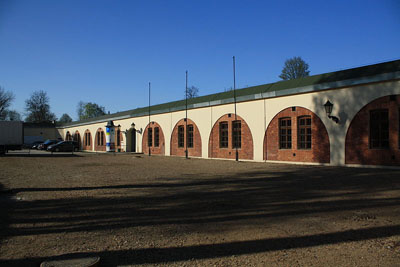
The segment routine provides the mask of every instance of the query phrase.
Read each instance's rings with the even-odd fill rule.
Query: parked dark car
[[[41,150],[45,150],[49,147],[48,146],[55,144],[59,142],[59,140],[51,140],[49,139],[47,140],[43,143],[38,145],[38,148],[37,149]]]
[[[48,146],[47,151],[54,152],[67,152],[78,151],[79,149],[79,147],[78,142],[74,141],[60,141],[60,142]]]

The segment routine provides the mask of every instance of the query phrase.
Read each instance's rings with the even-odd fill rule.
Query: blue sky
[[[393,60],[400,58],[400,4],[399,0],[353,1],[206,1],[153,1],[49,0],[21,1],[1,0],[0,5],[0,85],[17,96],[11,108],[24,114],[25,100],[36,90],[45,90],[50,98],[51,110],[59,117],[66,112],[76,120],[76,106],[79,101],[94,102],[105,107],[110,113],[146,106],[148,102],[147,90],[149,80],[152,84],[152,104],[156,104],[183,99],[185,86],[185,71],[189,70],[189,84],[198,87],[201,95],[219,92],[232,86],[232,56],[236,56],[237,88],[278,81],[285,60],[294,56],[301,56],[310,66],[311,75]]]

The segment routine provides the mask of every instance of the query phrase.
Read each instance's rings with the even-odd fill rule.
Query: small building
[[[58,139],[62,139],[63,137],[60,133],[56,128],[55,124],[50,122],[36,123],[23,122],[24,134],[24,144],[30,144],[36,141],[44,141],[48,139],[52,139],[56,140]]]

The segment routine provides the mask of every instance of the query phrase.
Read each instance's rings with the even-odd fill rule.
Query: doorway
[[[136,152],[136,129],[134,128],[132,129],[131,130],[131,143],[130,141],[131,145],[131,152]]]

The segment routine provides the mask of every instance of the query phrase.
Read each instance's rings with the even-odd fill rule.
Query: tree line
[[[25,122],[54,122],[58,120],[55,114],[50,111],[49,98],[44,90],[39,90],[32,93],[31,97],[25,101],[25,109],[26,113]],[[285,61],[281,74],[278,76],[283,80],[290,80],[309,76],[309,65],[300,57],[293,57]],[[15,110],[8,109],[15,98],[15,96],[11,91],[7,91],[2,87],[0,85],[0,120],[22,120],[22,115]],[[77,114],[79,120],[83,120],[98,117],[106,114],[105,107],[99,105],[95,103],[79,101],[77,105]],[[185,98],[189,99],[199,96],[199,87],[191,86],[186,90],[185,88]],[[72,122],[72,118],[68,114],[64,113],[57,122],[63,123]],[[225,91],[229,91],[233,88],[225,89]]]
[[[49,98],[44,90],[39,90],[32,93],[32,95],[25,102],[25,109],[26,113],[25,122],[41,123],[42,122],[59,122],[61,123],[72,122],[72,118],[65,112],[58,121],[56,116],[50,109]],[[0,87],[0,120],[19,121],[23,120],[21,114],[14,110],[9,109],[15,96],[11,91],[7,91],[2,87]],[[94,103],[80,101],[77,106],[77,113],[79,120],[87,119],[105,115],[105,107],[99,105]]]

